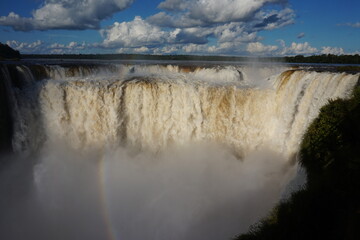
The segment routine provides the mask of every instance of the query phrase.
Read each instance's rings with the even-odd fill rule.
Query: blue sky
[[[25,53],[132,53],[155,54],[181,54],[270,56],[326,54],[360,54],[360,1],[355,0],[230,0],[67,0],[0,0],[0,42],[5,43]]]

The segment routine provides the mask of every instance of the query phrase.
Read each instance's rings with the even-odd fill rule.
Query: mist
[[[193,147],[171,149],[157,154],[121,148],[95,151],[88,150],[80,152],[68,147],[64,143],[59,142],[45,145],[38,155],[33,157],[32,161],[18,157],[1,172],[1,199],[0,234],[1,239],[125,239],[129,240],[150,239],[228,239],[246,230],[269,211],[279,199],[285,186],[294,173],[294,167],[279,159],[279,155],[268,152],[250,154],[247,158],[241,160],[222,147],[214,145],[201,145]],[[32,166],[22,166],[25,161],[32,162]]]

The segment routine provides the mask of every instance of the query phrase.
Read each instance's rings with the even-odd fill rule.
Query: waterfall
[[[310,68],[295,69],[281,66],[190,65],[122,64],[63,64],[58,65],[28,65],[0,64],[0,76],[7,96],[6,101],[1,98],[1,106],[8,105],[8,118],[13,120],[10,125],[0,129],[12,128],[11,145],[16,157],[20,156],[20,163],[32,161],[28,170],[17,167],[8,171],[17,173],[0,175],[0,193],[8,182],[17,189],[25,181],[30,182],[29,193],[23,200],[9,196],[0,204],[0,208],[12,221],[0,216],[0,230],[8,240],[22,237],[76,239],[125,239],[129,240],[146,239],[225,239],[241,232],[269,211],[279,199],[283,190],[294,174],[293,160],[298,150],[303,134],[320,109],[331,99],[348,97],[359,79],[359,75],[326,71],[315,71]],[[24,180],[21,171],[30,172]],[[37,216],[38,221],[28,222],[33,216]],[[21,227],[22,231],[14,231],[14,226]],[[48,231],[40,231],[45,225]]]
[[[205,141],[223,143],[242,155],[260,148],[269,148],[288,156],[296,152],[304,132],[311,121],[316,117],[319,110],[328,100],[348,96],[357,81],[357,76],[343,73],[321,73],[302,70],[287,70],[256,81],[249,80],[247,69],[238,69],[234,67],[189,69],[172,66],[152,65],[148,66],[93,66],[71,67],[51,66],[43,69],[47,77],[37,83],[29,67],[17,65],[16,69],[21,87],[16,88],[16,108],[15,135],[12,143],[17,151],[42,140],[66,139],[68,143],[76,148],[93,147],[124,144],[155,152],[174,144],[179,145]]]

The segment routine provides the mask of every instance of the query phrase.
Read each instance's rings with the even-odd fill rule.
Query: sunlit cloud
[[[15,41],[7,41],[8,45],[24,53],[75,53],[98,51],[104,50],[119,53],[168,54],[204,54],[233,55],[256,55],[273,56],[323,54],[345,54],[343,48],[337,47],[321,46],[314,47],[308,42],[291,42],[288,46],[283,39],[274,44],[263,44],[262,32],[282,28],[295,22],[296,14],[286,0],[263,0],[255,1],[225,0],[221,2],[213,0],[202,1],[198,0],[165,0],[158,5],[159,12],[145,18],[136,15],[133,20],[115,22],[107,26],[100,28],[101,21],[130,6],[135,0],[103,0],[99,1],[52,0],[46,0],[40,7],[32,12],[32,17],[25,18],[13,12],[5,16],[0,17],[0,25],[10,26],[15,30],[23,31],[61,29],[98,29],[103,40],[91,43],[81,43],[74,41],[63,43],[47,43],[41,40],[30,43]],[[297,39],[305,38],[305,33],[301,32],[297,35]],[[348,23],[343,25],[358,27],[359,23]]]
[[[32,11],[32,18],[23,17],[11,11],[7,16],[0,16],[0,25],[12,27],[16,31],[46,30],[55,29],[80,30],[89,29],[99,29],[101,21],[112,16],[115,13],[125,9],[131,5],[134,0],[54,0],[46,0],[39,8]]]
[[[237,22],[246,22],[251,21],[258,12],[264,7],[270,4],[285,4],[287,0],[264,0],[252,1],[248,0],[244,1],[238,0],[222,0],[224,1],[210,0],[206,1],[192,0],[181,1],[177,0],[167,0],[159,4],[159,8],[169,12],[170,15],[165,15],[162,11],[161,16],[166,17],[170,17],[176,20],[182,19],[184,22],[173,21],[173,23],[177,22],[182,25],[185,21],[189,27],[191,22],[192,22],[198,26],[210,25],[222,23]]]
[[[342,55],[345,54],[345,50],[344,52],[343,48],[335,47],[322,47],[321,53],[324,54]]]
[[[247,51],[250,53],[258,54],[262,54],[276,51],[278,48],[278,46],[271,45],[267,46],[259,42],[252,42],[254,43],[249,43],[247,46]]]
[[[211,0],[207,1],[200,1],[190,0],[184,1],[172,0],[168,0],[159,4],[158,8],[164,10],[145,19],[137,17],[132,21],[120,23],[116,22],[112,25],[99,31],[104,39],[98,46],[106,48],[116,48],[133,50],[142,46],[156,53],[161,53],[163,48],[167,54],[170,48],[177,53],[227,54],[242,53],[250,53],[246,50],[249,43],[257,43],[263,39],[257,34],[261,31],[270,31],[294,23],[295,12],[286,5],[287,1],[279,0],[243,1],[231,1],[226,0],[226,4]],[[280,5],[282,9],[277,8],[277,10],[264,7],[273,4]],[[254,47],[250,47],[251,51],[255,51]],[[273,51],[275,47],[271,47],[269,50]],[[219,7],[221,4],[226,7]],[[210,45],[210,38],[213,43]]]
[[[156,46],[166,43],[170,43],[175,41],[178,31],[164,31],[159,27],[150,24],[142,19],[140,16],[136,16],[133,21],[120,23],[116,22],[111,26],[106,29],[100,31],[100,32],[104,39],[102,46],[107,48],[126,47]]]
[[[44,46],[44,42],[40,40],[38,40],[34,42],[29,43],[27,42],[22,42],[14,40],[10,41],[7,41],[6,44],[11,47],[19,51],[24,53],[37,52],[41,51],[42,47]]]
[[[316,48],[311,46],[308,42],[300,43],[293,42],[289,45],[291,46],[286,46],[286,45],[285,41],[281,40],[277,41],[279,42],[281,46],[281,50],[279,53],[279,55],[285,56],[286,55],[306,55],[315,54],[319,52],[320,51]]]
[[[88,49],[92,47],[91,45],[84,43],[86,42],[80,43],[72,41],[67,44],[57,43],[53,43],[49,44],[43,41],[39,40],[38,40],[34,42],[27,43],[29,42],[21,42],[13,40],[14,41],[7,41],[6,44],[15,49],[20,51],[21,53],[28,54],[36,53],[39,54],[45,54],[50,53],[55,54],[76,53],[81,51],[82,50]]]

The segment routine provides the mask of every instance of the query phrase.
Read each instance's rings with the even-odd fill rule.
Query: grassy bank
[[[238,236],[235,240],[249,240],[270,239],[274,240],[309,239],[338,239],[351,240],[360,239],[360,87],[356,87],[350,100],[333,100],[321,109],[319,116],[311,125],[307,131],[302,142],[300,153],[300,162],[307,172],[307,185],[301,190],[293,194],[290,199],[279,204],[269,216],[250,228],[248,233]]]

